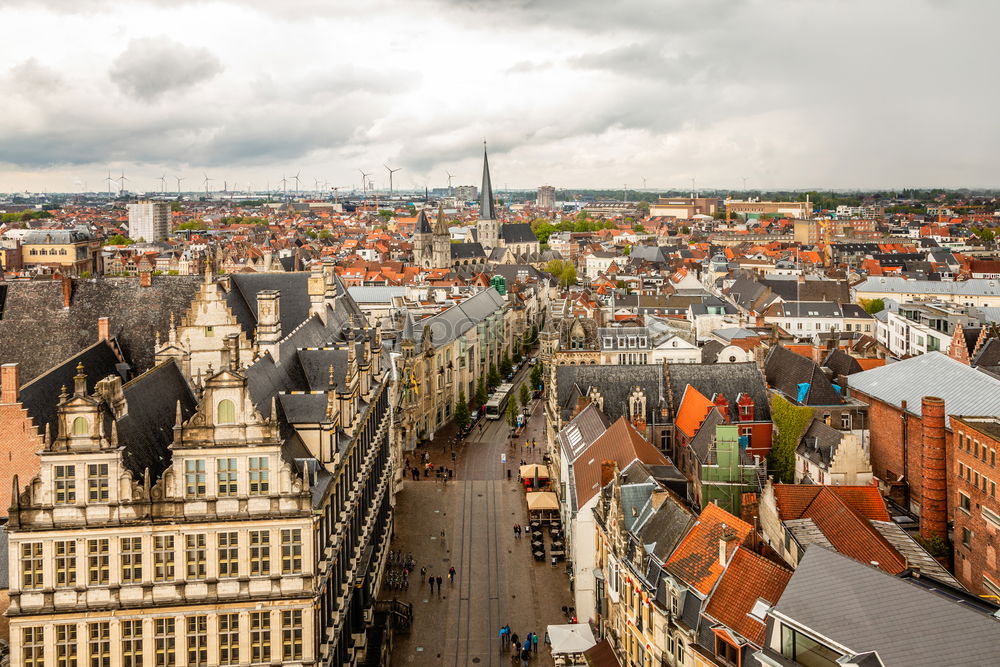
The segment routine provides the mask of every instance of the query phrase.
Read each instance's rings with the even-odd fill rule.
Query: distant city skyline
[[[301,190],[315,191],[316,180],[342,192],[361,188],[360,170],[371,173],[377,190],[388,191],[390,166],[396,191],[443,187],[478,183],[482,140],[488,140],[495,188],[530,190],[546,184],[561,188],[691,189],[765,190],[1000,186],[1000,130],[990,116],[1000,94],[988,86],[993,27],[1000,16],[1000,5],[984,0],[888,0],[884,2],[624,0],[476,2],[472,0],[372,1],[361,6],[312,0],[191,0],[114,3],[109,0],[7,0],[0,9],[6,37],[0,46],[0,86],[6,92],[0,123],[0,192],[100,192],[124,170],[132,192],[170,191],[202,191],[206,173],[212,189],[281,190],[281,179],[300,173]]]

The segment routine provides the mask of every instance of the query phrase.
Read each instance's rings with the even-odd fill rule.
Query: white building
[[[166,202],[140,201],[140,202],[128,205],[129,223],[129,237],[134,240],[155,243],[164,239],[169,235],[170,227],[170,204]]]

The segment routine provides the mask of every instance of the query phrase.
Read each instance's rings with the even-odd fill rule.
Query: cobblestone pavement
[[[416,568],[408,591],[382,591],[381,599],[399,598],[414,604],[414,625],[409,635],[396,636],[392,654],[392,665],[510,665],[512,658],[506,647],[501,648],[497,630],[506,623],[523,639],[532,631],[543,637],[548,624],[565,622],[562,607],[572,604],[564,563],[555,567],[532,559],[529,534],[515,540],[512,525],[528,523],[523,490],[517,480],[517,467],[521,458],[534,463],[542,458],[544,409],[536,402],[524,434],[520,434],[515,461],[505,421],[485,422],[481,431],[477,427],[457,450],[455,464],[450,460],[451,438],[445,433],[435,439],[445,446],[429,446],[431,464],[454,468],[458,478],[444,483],[432,477],[406,482],[398,497],[393,548],[414,555]],[[531,665],[553,665],[551,658],[541,639]],[[444,582],[440,592],[431,592],[426,576],[441,576]],[[534,437],[540,444],[532,451],[524,448],[524,440]],[[448,571],[453,565],[458,573],[453,584],[448,581]],[[420,567],[429,568],[421,582]],[[410,456],[413,462],[422,456],[422,451]],[[512,481],[507,481],[507,468],[512,469]],[[505,452],[509,463],[500,462]]]

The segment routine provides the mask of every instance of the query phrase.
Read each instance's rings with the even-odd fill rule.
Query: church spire
[[[484,220],[494,220],[498,217],[496,215],[495,202],[491,184],[486,146],[486,142],[484,140],[484,159],[482,185],[480,195],[480,206],[479,219]]]
[[[445,220],[443,209],[443,203],[439,203],[437,218],[433,230],[435,235],[444,236],[449,236],[448,226]]]
[[[428,219],[424,210],[421,210],[418,215],[418,218],[416,226],[416,234],[431,234],[432,232]]]

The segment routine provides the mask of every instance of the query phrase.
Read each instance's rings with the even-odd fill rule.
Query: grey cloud
[[[31,95],[36,94],[50,94],[58,90],[63,83],[63,78],[57,71],[41,64],[36,58],[32,57],[9,69],[6,86],[11,93]]]
[[[183,90],[214,77],[222,71],[222,64],[216,56],[205,48],[186,46],[164,37],[160,38],[145,38],[133,40],[126,49],[113,63],[109,73],[112,80],[124,94],[142,101],[153,101],[165,93]]]
[[[534,73],[549,70],[554,66],[550,61],[539,62],[529,61],[520,61],[509,67],[506,71],[506,73],[515,74]]]

